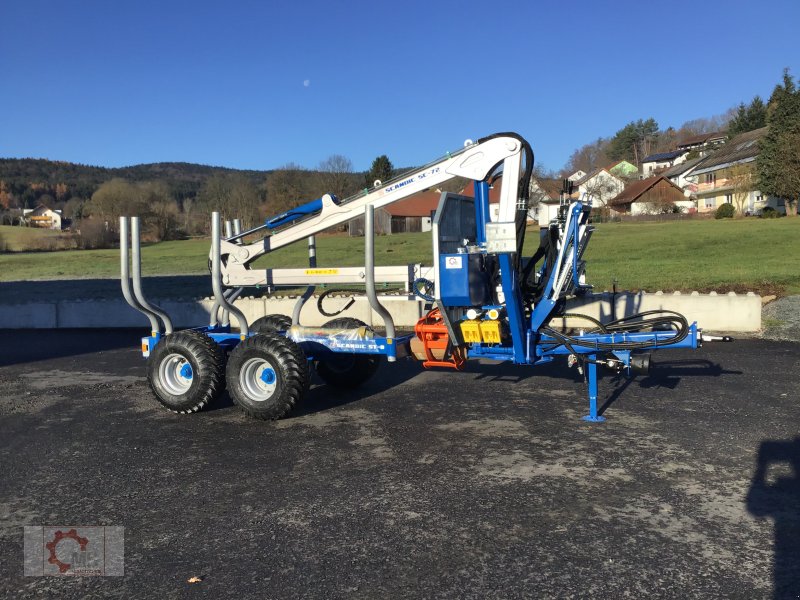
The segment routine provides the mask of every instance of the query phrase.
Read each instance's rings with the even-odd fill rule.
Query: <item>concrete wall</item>
[[[733,292],[726,294],[718,294],[714,292],[703,294],[696,292],[685,294],[678,292],[667,294],[662,292],[650,293],[622,293],[614,295],[608,292],[575,299],[568,303],[567,312],[575,312],[596,318],[604,322],[646,311],[660,309],[670,310],[683,314],[691,322],[696,321],[700,327],[708,331],[735,332],[755,332],[761,330],[761,297],[752,293],[738,295]],[[590,326],[586,321],[575,319],[562,319],[560,324],[570,327]]]
[[[643,311],[664,308],[684,314],[690,322],[697,321],[699,326],[709,331],[742,332],[753,332],[761,330],[761,298],[753,294],[737,295],[732,292],[726,295],[708,294],[619,293],[614,297],[608,292],[573,300],[568,305],[568,312],[578,312],[605,321]],[[121,300],[56,301],[13,305],[0,305],[0,328],[80,328],[147,327],[147,319]],[[167,311],[179,329],[207,324],[213,301],[209,299],[194,301],[154,300]],[[268,314],[292,314],[296,298],[242,298],[235,303],[244,313],[249,322]],[[391,313],[398,327],[412,327],[423,314],[425,304],[420,301],[409,301],[406,296],[387,296],[381,300]],[[370,309],[366,297],[356,297],[354,305],[340,315],[355,317],[379,328],[383,321]],[[318,327],[331,318],[318,313],[315,297],[305,304],[301,313],[301,324]],[[338,309],[349,301],[349,296],[328,296],[323,303],[328,313]],[[570,327],[587,326],[586,321],[568,319],[561,324]]]

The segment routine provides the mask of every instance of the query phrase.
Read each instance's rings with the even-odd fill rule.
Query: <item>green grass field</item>
[[[610,289],[615,278],[620,289],[657,291],[752,291],[777,295],[800,293],[800,218],[784,219],[701,220],[639,223],[611,223],[598,225],[587,251],[587,279],[599,290]],[[87,277],[117,277],[119,272],[119,251],[111,250],[12,253],[0,254],[0,281]],[[195,274],[207,272],[208,240],[189,240],[153,244],[143,248],[143,271],[145,275],[168,274]],[[431,233],[378,236],[376,240],[376,264],[385,265],[413,262],[431,263]],[[363,239],[328,235],[317,237],[319,266],[355,266],[363,264]],[[261,258],[255,265],[262,267],[304,266],[307,251],[304,243],[298,243]],[[538,243],[537,231],[529,231],[525,249],[531,254]],[[1,236],[11,227],[0,229]]]

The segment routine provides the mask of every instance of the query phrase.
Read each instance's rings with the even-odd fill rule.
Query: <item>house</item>
[[[605,207],[608,201],[618,195],[625,187],[625,181],[620,177],[611,173],[605,168],[600,168],[587,175],[582,179],[576,182],[579,197],[589,196],[592,200],[595,206]]]
[[[583,170],[579,170],[574,173],[570,175],[569,175],[567,179],[571,181],[576,182],[586,177],[587,173]]]
[[[693,170],[699,163],[703,161],[703,157],[699,157],[679,163],[668,169],[661,174],[669,179],[679,187],[684,190],[684,193],[687,197],[693,195],[689,187],[692,183],[690,176]]]
[[[768,129],[764,127],[738,135],[701,160],[687,176],[691,182],[688,187],[697,199],[698,212],[714,212],[721,204],[730,203],[743,213],[757,214],[768,206],[785,213],[784,201],[773,197],[768,197],[753,187],[753,171],[759,151],[759,142]]]
[[[665,170],[675,165],[685,161],[689,150],[680,149],[674,151],[652,154],[644,158],[642,162],[642,178],[644,179],[660,173]]]
[[[539,178],[541,179],[532,178],[531,183],[530,203],[531,207],[530,216],[538,223],[540,227],[547,227],[551,221],[557,217],[559,208],[561,205],[561,193],[563,185],[563,181],[559,179]],[[577,192],[572,195],[577,195]]]
[[[700,153],[700,157],[708,154],[718,146],[725,143],[727,134],[724,132],[714,132],[701,134],[685,138],[677,145],[677,149],[687,151],[696,150]]]
[[[420,232],[427,232],[432,230],[432,218],[437,208],[442,194],[441,190],[436,189],[423,191],[395,203],[382,207],[389,215],[391,219],[391,233]]]
[[[688,211],[694,209],[694,202],[686,199],[682,190],[670,180],[662,175],[658,175],[646,179],[633,181],[619,194],[609,201],[608,205],[616,211],[633,215],[658,214],[669,212],[676,206],[683,211]]]
[[[35,209],[23,209],[23,217],[30,225],[34,227],[58,230],[62,230],[62,221],[61,210],[52,210],[45,206],[40,204]]]
[[[626,179],[639,178],[639,171],[637,167],[628,161],[621,160],[605,168],[606,170],[613,175]]]

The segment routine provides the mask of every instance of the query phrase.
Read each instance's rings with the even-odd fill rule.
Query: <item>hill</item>
[[[242,170],[180,162],[143,164],[117,168],[110,168],[41,159],[26,158],[22,159],[0,158],[0,180],[4,185],[7,192],[20,199],[29,207],[35,204],[41,196],[47,194],[60,201],[75,197],[89,199],[101,184],[115,178],[121,178],[131,181],[161,181],[168,186],[174,198],[179,200],[196,195],[206,180],[215,175],[241,174],[257,185],[261,185],[270,171]]]

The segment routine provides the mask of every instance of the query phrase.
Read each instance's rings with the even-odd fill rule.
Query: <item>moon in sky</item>
[[[305,87],[309,87],[311,82],[310,81],[309,79],[305,79],[303,82],[303,86]]]

